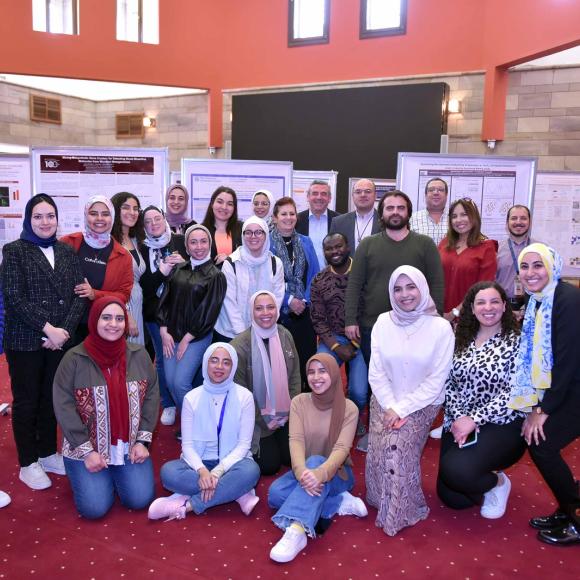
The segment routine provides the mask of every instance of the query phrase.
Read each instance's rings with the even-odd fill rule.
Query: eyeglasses
[[[254,201],[253,204],[256,207],[268,207],[270,206],[270,202],[268,201]]]
[[[253,237],[260,238],[265,236],[265,232],[263,230],[259,229],[254,231],[246,229],[243,233],[244,237],[250,238]]]
[[[441,193],[445,193],[445,187],[442,186],[438,187],[435,186],[431,187],[431,186],[427,188],[427,192],[429,193],[433,193],[437,192]]]
[[[372,194],[374,190],[370,189],[355,189],[353,193],[356,195],[367,194]]]

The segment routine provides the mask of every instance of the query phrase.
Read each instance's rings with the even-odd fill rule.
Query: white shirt
[[[328,211],[326,210],[318,217],[309,210],[309,237],[313,244],[318,260],[318,262],[321,268],[326,264],[322,243],[324,238],[328,233]]]
[[[423,209],[412,214],[410,221],[410,229],[418,233],[431,237],[437,246],[447,234],[448,228],[448,215],[447,211],[444,211],[438,224],[436,223],[430,215],[427,209]]]
[[[54,247],[53,246],[49,246],[45,248],[38,246],[45,256],[53,269],[54,269],[55,265]]]
[[[372,226],[374,218],[374,210],[371,210],[367,215],[361,216],[358,211],[355,211],[355,218],[356,216],[355,224],[354,239],[353,241],[354,245],[353,254],[361,240],[371,235],[372,233]]]
[[[444,387],[452,362],[455,338],[450,324],[442,317],[425,315],[412,325],[406,326],[398,326],[392,322],[389,311],[379,316],[371,334],[371,357],[369,369],[369,383],[376,398],[383,410],[392,409],[402,418],[430,405],[443,403],[445,396]]]

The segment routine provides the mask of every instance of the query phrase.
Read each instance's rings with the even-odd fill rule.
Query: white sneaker
[[[275,545],[270,552],[270,558],[275,561],[281,563],[291,562],[307,545],[307,537],[305,531],[300,531],[291,525],[287,527],[283,536]]]
[[[176,407],[168,407],[163,409],[160,420],[161,424],[166,426],[170,426],[175,423],[176,415]]]
[[[59,475],[66,475],[64,464],[63,457],[59,452],[54,454],[43,458],[39,458],[38,462],[41,466],[45,473],[53,473]]]
[[[442,438],[443,426],[434,429],[430,431],[429,436],[434,439],[440,439]]]
[[[8,494],[3,491],[0,491],[0,508],[6,507],[7,505],[11,503],[11,498]]]
[[[246,516],[249,516],[261,498],[257,497],[254,488],[248,492],[236,499],[236,502],[239,504],[242,511]]]
[[[34,490],[42,490],[51,487],[52,482],[38,462],[34,462],[28,466],[20,468],[19,479],[30,488]]]
[[[480,512],[482,517],[489,519],[497,519],[502,517],[505,513],[511,489],[511,482],[505,473],[501,472],[498,472],[498,484],[489,491],[484,494],[484,500]]]
[[[359,517],[365,517],[368,515],[368,511],[362,499],[354,496],[347,491],[341,493],[342,499],[338,512],[339,516],[353,515]]]

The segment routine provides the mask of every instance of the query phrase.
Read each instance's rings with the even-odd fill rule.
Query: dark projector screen
[[[339,171],[337,205],[339,211],[347,211],[349,177],[396,178],[397,152],[439,152],[440,138],[446,131],[444,108],[448,87],[445,83],[418,84],[327,90],[321,90],[233,96],[232,155],[233,159],[293,161],[296,170],[334,170]]]

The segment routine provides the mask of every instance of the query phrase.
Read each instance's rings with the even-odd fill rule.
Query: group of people
[[[130,509],[148,508],[149,519],[175,519],[235,500],[247,516],[259,501],[254,489],[260,475],[276,475],[284,465],[292,468],[273,482],[267,495],[274,522],[285,533],[269,554],[274,561],[289,562],[337,515],[367,516],[365,502],[351,494],[354,483],[350,450],[357,435],[366,457],[366,500],[378,510],[376,524],[391,536],[427,517],[429,512],[421,486],[420,458],[433,422],[444,409],[437,491],[441,500],[454,510],[478,505],[484,518],[500,518],[505,512],[511,485],[505,470],[519,460],[527,448],[559,504],[556,513],[530,520],[544,542],[562,545],[580,542],[579,489],[560,451],[580,434],[580,365],[573,353],[580,331],[580,290],[561,281],[562,260],[555,250],[529,239],[530,211],[519,205],[507,215],[508,239],[500,244],[483,236],[478,206],[467,197],[448,203],[448,183],[436,177],[425,184],[425,209],[413,214],[411,200],[401,191],[386,192],[375,210],[375,183],[360,179],[351,192],[355,210],[341,216],[330,210],[330,185],[314,180],[307,193],[309,209],[298,213],[293,199],[258,190],[251,201],[254,214],[242,223],[238,218],[236,192],[221,186],[213,194],[201,225],[190,219],[188,190],[178,183],[167,190],[165,208],[141,207],[138,196],[127,192],[90,198],[84,208],[84,230],[57,239],[58,209],[51,197],[40,193],[27,202],[21,238],[4,246],[1,281],[6,313],[4,343],[13,393],[13,427],[20,466],[20,479],[33,490],[51,486],[47,473],[67,474],[79,514],[90,519],[105,516],[117,496]],[[180,423],[181,457],[162,466],[161,483],[172,495],[154,500],[154,476],[149,451],[162,403],[161,425]],[[343,388],[340,367],[347,365],[348,399]],[[64,436],[61,454],[57,452],[57,421]]]

